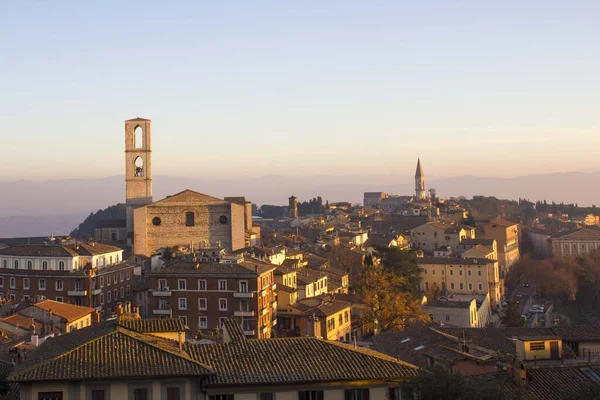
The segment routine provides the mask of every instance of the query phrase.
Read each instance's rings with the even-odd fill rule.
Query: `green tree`
[[[524,321],[519,311],[519,306],[514,302],[509,302],[508,305],[504,309],[504,315],[501,317],[504,324],[509,327],[521,327],[524,325]]]
[[[381,264],[386,272],[390,272],[404,279],[404,283],[402,287],[403,291],[415,294],[418,292],[419,288],[420,278],[422,269],[419,266],[417,257],[414,251],[406,250],[401,250],[396,247],[390,247],[376,246],[374,255],[381,260]]]

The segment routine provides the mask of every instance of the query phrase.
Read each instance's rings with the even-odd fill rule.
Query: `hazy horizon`
[[[356,174],[373,175],[413,170],[418,156],[424,161],[425,174],[431,179],[473,174],[503,178],[589,168],[600,142],[597,114],[600,83],[600,53],[591,51],[600,39],[599,2],[512,1],[493,3],[470,0],[458,2],[352,2],[243,2],[211,3],[183,1],[168,5],[160,2],[40,3],[8,2],[0,16],[0,32],[11,39],[0,42],[2,91],[11,94],[0,99],[1,180],[76,178],[97,178],[124,173],[123,120],[140,116],[153,120],[153,173],[220,179],[263,176],[274,173],[292,176]]]

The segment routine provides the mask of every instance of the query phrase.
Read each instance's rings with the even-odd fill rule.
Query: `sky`
[[[94,178],[124,174],[124,120],[139,117],[153,120],[153,173],[157,174],[219,179],[271,175],[305,176],[322,175],[412,175],[419,156],[428,178],[470,175],[506,177],[597,168],[600,139],[600,30],[598,1],[307,1],[40,1],[0,1],[0,180]]]

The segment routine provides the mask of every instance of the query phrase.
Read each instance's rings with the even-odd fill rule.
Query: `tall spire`
[[[418,161],[416,169],[415,177],[420,177],[424,176],[424,173],[420,163],[420,158],[418,158]]]

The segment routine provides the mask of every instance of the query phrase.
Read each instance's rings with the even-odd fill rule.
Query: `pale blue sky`
[[[123,120],[138,116],[153,119],[154,173],[212,178],[272,174],[305,175],[325,174],[412,175],[417,156],[422,158],[428,178],[467,174],[509,176],[599,167],[600,123],[600,1],[169,1],[4,1],[0,2],[0,180],[95,177],[123,174]]]

